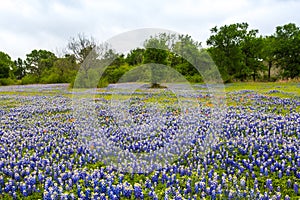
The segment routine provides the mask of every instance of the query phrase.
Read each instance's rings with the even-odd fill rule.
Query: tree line
[[[94,76],[97,71],[91,67],[92,63],[84,63],[85,59],[95,51],[95,57],[101,60],[102,64],[106,61],[108,66],[97,83],[99,87],[104,86],[110,83],[116,83],[127,72],[142,64],[155,63],[169,66],[173,68],[185,77],[189,82],[200,82],[204,80],[201,75],[193,65],[191,61],[199,56],[199,53],[204,51],[208,53],[218,68],[225,83],[239,81],[274,81],[282,79],[297,79],[300,75],[300,29],[295,23],[289,23],[281,26],[277,26],[275,32],[271,35],[265,36],[259,35],[258,29],[249,29],[248,23],[236,23],[219,27],[214,27],[210,30],[211,34],[206,43],[208,47],[202,48],[201,42],[194,41],[190,35],[177,35],[162,33],[152,36],[145,41],[143,47],[133,49],[126,55],[117,53],[106,44],[102,44],[98,45],[93,37],[89,38],[82,34],[70,39],[66,47],[66,52],[62,58],[47,50],[33,50],[27,54],[25,59],[12,60],[10,56],[4,52],[0,52],[0,85],[19,84],[48,83],[69,83],[73,84],[76,77],[80,79],[84,76],[89,77]],[[80,69],[83,73],[78,73]]]

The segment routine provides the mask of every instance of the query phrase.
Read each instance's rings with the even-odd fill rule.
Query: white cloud
[[[0,13],[0,51],[7,52],[14,60],[18,57],[25,58],[25,55],[34,49],[47,49],[55,52],[55,49],[65,47],[70,37],[76,36],[79,32],[94,36],[99,41],[104,41],[117,34],[127,31],[139,28],[147,28],[151,27],[168,29],[190,35],[204,44],[210,33],[210,28],[227,24],[239,22],[248,22],[251,28],[259,29],[262,34],[273,34],[276,26],[291,22],[293,22],[299,25],[300,15],[298,11],[300,5],[300,1],[264,0],[260,1],[256,0],[187,0],[183,1],[177,0],[165,0],[167,1],[153,0],[138,1],[132,0],[113,0],[107,1],[85,0],[78,1],[72,0],[60,0],[48,1],[30,0],[26,1],[16,0],[6,0],[1,2]]]

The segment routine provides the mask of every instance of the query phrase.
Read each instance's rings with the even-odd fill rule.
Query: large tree
[[[9,55],[1,51],[0,52],[0,78],[9,78],[11,73],[10,73],[13,69],[14,68],[14,64]]]
[[[145,41],[144,46],[146,50],[145,49],[144,56],[144,63],[150,63],[161,64],[165,65],[168,64],[168,52],[169,48],[167,43],[168,39],[166,34],[164,33],[162,33],[157,36],[152,36],[148,39]]]
[[[172,45],[170,43],[172,36],[168,34],[164,33],[160,33],[160,34],[153,36],[146,40],[144,44],[145,50],[144,54],[143,63],[149,65],[151,70],[150,71],[151,76],[150,78],[152,86],[153,87],[160,87],[159,82],[161,82],[164,72],[163,74],[162,68],[159,64],[163,65],[167,65],[169,64],[168,59],[170,51],[169,50]]]
[[[133,66],[142,64],[143,62],[143,60],[145,49],[140,48],[136,48],[136,49],[131,50],[129,54],[127,55],[125,60],[128,64]]]
[[[241,44],[242,54],[243,52],[244,62],[243,73],[240,74],[244,76],[242,79],[246,79],[248,75],[252,76],[253,80],[255,82],[259,74],[259,72],[264,70],[264,67],[262,57],[263,41],[262,37],[255,37],[258,32],[258,30],[251,30],[245,35],[244,39]]]
[[[166,65],[170,66],[174,68],[183,75],[187,77],[187,79],[196,79],[192,76],[196,75],[198,80],[201,79],[196,68],[192,65],[201,65],[199,57],[200,53],[201,43],[193,40],[191,36],[187,35],[180,35],[164,33],[159,34],[151,37],[147,40],[145,42],[144,63],[153,63]],[[155,66],[157,72],[152,71],[152,74],[156,74],[156,76],[160,76],[158,75],[163,73],[159,72],[159,66]]]
[[[250,55],[255,60],[257,56],[252,54],[257,51],[248,48],[255,47],[250,43],[259,42],[253,39],[256,37],[257,30],[248,30],[249,26],[247,23],[237,23],[235,24],[221,26],[219,29],[217,26],[211,29],[212,34],[207,41],[207,45],[210,45],[209,51],[212,57],[219,69],[221,73],[222,77],[225,82],[229,81],[233,78],[244,80],[249,72],[249,66],[250,62],[244,57]],[[252,67],[256,65],[256,63],[251,62]]]
[[[88,38],[86,35],[81,33],[76,36],[78,37],[72,37],[67,45],[67,49],[70,53],[74,55],[78,63],[83,63],[83,62],[90,53],[96,46],[96,43],[94,38],[92,37]]]
[[[73,81],[74,81],[76,75],[79,68],[79,66],[76,61],[75,57],[72,55],[64,55],[66,56],[62,58],[58,58],[53,64],[53,67],[46,71],[42,74],[42,80],[43,82],[52,83],[70,83]]]
[[[194,67],[203,67],[199,62],[199,56],[201,45],[201,43],[194,40],[193,40],[191,36],[187,35],[178,35],[178,39],[172,48],[173,52],[175,52],[178,56],[178,60],[173,59],[172,61],[176,63],[177,64],[174,64],[176,69],[183,75],[188,76],[193,76],[198,73],[197,68]],[[197,65],[195,66],[192,65]]]
[[[26,55],[25,65],[26,67],[26,71],[30,74],[34,75],[38,77],[38,79],[40,78],[43,71],[46,70],[50,69],[53,65],[53,64],[57,59],[57,58],[54,53],[51,52],[46,50],[33,50],[31,53]]]
[[[292,78],[299,77],[300,75],[300,28],[298,27],[293,23],[290,23],[285,25],[276,27],[276,32],[274,36],[276,40],[276,45],[274,54],[276,57],[278,63],[283,71],[282,75],[286,78]]]
[[[18,58],[18,59],[14,61],[14,63],[16,67],[14,71],[14,74],[17,79],[22,79],[26,74],[26,69],[25,62],[20,58]]]
[[[263,43],[262,52],[262,56],[263,60],[267,66],[268,72],[268,79],[270,82],[271,78],[271,71],[274,66],[276,66],[276,58],[275,54],[276,46],[276,40],[274,36],[272,35],[270,36],[268,36],[264,37],[262,43]]]

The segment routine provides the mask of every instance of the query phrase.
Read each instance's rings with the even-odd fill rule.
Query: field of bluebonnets
[[[197,99],[201,105],[200,110],[195,110],[195,115],[199,116],[199,120],[193,123],[200,126],[194,130],[198,140],[192,141],[191,150],[187,152],[162,169],[143,174],[120,172],[109,166],[105,166],[97,154],[92,153],[92,149],[83,146],[77,138],[80,130],[74,128],[77,122],[72,113],[74,106],[71,100],[72,93],[66,85],[37,85],[0,87],[0,199],[7,199],[171,199],[296,199],[300,198],[299,186],[300,182],[300,83],[235,83],[226,85],[226,98],[227,110],[221,132],[217,141],[206,153],[196,151],[205,139],[206,117],[214,105],[210,102],[209,94],[203,85],[193,85],[194,89],[198,91]],[[174,106],[176,98],[170,94],[168,99],[159,95],[155,97],[153,91],[163,91],[167,89],[141,89],[130,110],[130,114],[136,119],[136,123],[145,123],[152,112],[144,103],[157,101],[166,108],[162,110],[169,119],[165,129],[161,129],[154,139],[135,141],[134,137],[126,138],[127,134],[115,133],[113,139],[125,149],[140,152],[146,152],[158,148],[171,137],[176,136],[176,130],[185,125],[181,123],[177,117],[181,112],[179,108]],[[103,126],[102,131],[109,129],[111,119],[106,105],[112,94],[103,89],[98,89],[95,95],[97,115]],[[148,124],[151,129],[156,124]]]

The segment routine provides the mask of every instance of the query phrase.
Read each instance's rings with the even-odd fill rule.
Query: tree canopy
[[[0,51],[0,78],[8,78],[10,75],[10,71],[14,70],[14,64],[9,55],[5,53]]]

